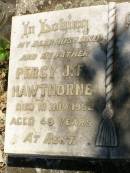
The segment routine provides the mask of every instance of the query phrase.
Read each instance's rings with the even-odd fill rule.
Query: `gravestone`
[[[41,13],[31,15],[17,16],[13,18],[12,26],[11,47],[9,75],[7,110],[5,144],[5,152],[10,155],[23,156],[21,155],[34,156],[84,157],[91,158],[129,158],[129,124],[126,132],[126,126],[122,120],[122,116],[117,116],[116,105],[117,105],[115,96],[114,109],[112,109],[111,96],[112,98],[112,83],[114,40],[115,21],[116,11],[115,5],[110,3],[109,5],[86,7]],[[120,4],[117,8],[117,16],[120,15]],[[121,20],[119,18],[119,29]],[[128,16],[128,24],[129,22],[129,14]],[[118,18],[117,20],[117,28],[118,26]]]
[[[105,105],[105,69],[108,22],[108,6],[102,6],[98,7],[86,7],[61,11],[48,12],[31,15],[17,16],[13,18],[12,27],[11,46],[9,78],[7,112],[6,123],[5,148],[5,152],[9,154],[42,155],[67,156],[104,157],[106,157],[106,153],[101,154],[101,148],[96,146],[96,138],[98,131],[98,127],[101,120],[101,115]]]

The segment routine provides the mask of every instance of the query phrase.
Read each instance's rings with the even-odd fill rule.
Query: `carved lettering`
[[[45,138],[43,142],[43,143],[48,144],[63,144],[61,145],[65,144],[70,145],[74,145],[76,141],[76,136],[70,136],[72,135],[68,136],[70,135],[66,136],[61,137],[63,136],[57,136],[52,133],[48,133]]]
[[[29,142],[27,143],[37,143],[40,137],[40,135],[33,134],[32,132],[30,133],[24,138],[23,142],[25,143]]]
[[[71,127],[79,127],[77,128],[81,127],[79,128],[83,127],[81,128],[86,127],[90,127],[91,123],[88,119],[84,118],[79,118],[73,117],[75,118],[68,117],[70,118],[61,118],[61,124],[62,126]]]
[[[54,119],[50,117],[50,118],[47,119],[43,118],[41,119],[40,124],[44,125],[53,126],[55,123]]]
[[[22,57],[20,59],[20,61],[35,60],[37,58],[38,54],[26,54],[22,55]]]
[[[12,97],[36,97],[38,89],[38,86],[36,85],[28,86],[22,85],[21,87],[19,86],[13,86],[12,91]]]
[[[62,112],[67,111],[90,111],[94,109],[90,106],[86,104],[82,103],[67,103],[59,102],[57,103],[50,103],[49,107],[49,111],[64,111]]]
[[[75,76],[79,76],[80,74],[80,67],[82,66],[78,65],[74,66],[75,65],[64,65],[64,70],[63,75],[64,77]]]
[[[86,50],[83,50],[75,49],[71,51],[57,51],[56,53],[52,52],[46,52],[41,55],[40,59],[45,59],[43,60],[50,59],[63,59],[61,60],[68,59],[77,58],[84,57],[88,57],[88,50],[86,47]]]
[[[45,66],[47,65],[40,67],[42,68],[34,67],[25,67],[17,68],[16,73],[16,79],[21,79],[19,78],[26,79],[36,79],[41,78],[43,79],[48,77],[50,78],[54,78],[55,73],[57,68],[54,66]]]
[[[30,22],[25,22],[27,23],[23,22],[23,35],[21,36],[25,36],[28,37],[30,35],[35,33],[35,26],[31,25]]]
[[[34,103],[22,103],[24,104],[20,103],[17,103],[16,106],[16,111],[34,111],[35,106]]]
[[[20,85],[14,86],[13,85],[12,92],[12,97],[35,97],[39,94],[40,97],[49,96],[91,96],[92,94],[92,85],[90,84],[84,84],[80,83],[82,84],[50,84],[32,85],[29,86],[27,85],[18,86]]]
[[[84,19],[80,20],[73,20],[71,19],[71,15],[68,15],[68,19],[70,20],[66,20],[62,18],[61,20],[60,18],[58,22],[53,24],[49,24],[47,20],[46,19],[44,20],[39,19],[41,20],[39,20],[40,26],[40,31],[39,35],[43,33],[53,32],[60,31],[74,30],[81,29],[87,34],[89,33],[89,25],[88,20]]]
[[[18,125],[29,126],[33,126],[35,122],[34,117],[29,117],[31,118],[25,117],[13,117],[10,123],[10,125]]]

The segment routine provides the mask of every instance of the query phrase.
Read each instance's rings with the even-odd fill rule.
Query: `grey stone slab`
[[[18,16],[13,18],[12,26],[11,47],[9,75],[8,97],[6,123],[5,146],[5,152],[10,155],[53,156],[67,156],[95,158],[130,158],[130,142],[129,138],[130,134],[129,113],[129,98],[130,94],[129,89],[129,68],[130,62],[129,58],[130,52],[130,33],[130,3],[124,3],[117,5],[116,53],[114,71],[113,75],[114,79],[114,91],[113,95],[114,111],[114,123],[116,127],[118,142],[118,147],[103,147],[95,146],[98,130],[102,117],[103,110],[105,106],[105,78],[106,52],[108,25],[108,6],[87,7],[42,13],[32,15]]]
[[[46,13],[41,13],[33,15],[29,15],[13,18],[12,29],[11,51],[10,58],[9,80],[8,93],[7,115],[6,124],[5,147],[5,152],[9,154],[25,154],[48,155],[82,156],[95,157],[100,155],[100,149],[95,147],[95,140],[97,133],[98,125],[100,121],[101,113],[104,107],[105,87],[104,81],[105,77],[105,66],[106,54],[101,44],[106,44],[107,28],[107,22],[108,14],[107,10],[108,6],[100,6],[102,7],[81,8],[62,11],[58,11]],[[67,20],[72,28],[69,29],[70,25],[65,25]],[[26,26],[29,26],[27,33],[26,32]],[[85,41],[81,39],[88,39],[91,41]],[[74,22],[76,27],[79,27],[79,29],[74,28]],[[95,43],[90,39],[96,39]],[[68,31],[64,28],[68,26]],[[66,74],[66,69],[70,73]],[[43,21],[45,24],[45,29]]]
[[[67,156],[79,156],[101,158],[107,157],[107,148],[96,147],[95,142],[105,103],[105,73],[106,51],[108,19],[108,6],[96,6],[94,7],[85,7],[74,9],[35,14],[33,15],[17,16],[13,18],[12,26],[11,47],[9,75],[8,97],[6,121],[5,152],[9,154],[34,155]]]

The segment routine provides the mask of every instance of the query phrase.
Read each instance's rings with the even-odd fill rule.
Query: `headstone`
[[[5,142],[5,152],[9,154],[49,155],[68,156],[107,157],[104,152],[103,156],[99,149],[95,144],[99,124],[101,120],[101,114],[104,108],[105,102],[105,72],[106,50],[108,23],[108,6],[93,7],[84,7],[80,8],[42,13],[32,15],[18,16],[13,18],[12,26],[11,47],[9,75],[8,95]]]
[[[31,15],[17,16],[13,18],[12,26],[11,47],[9,75],[7,110],[5,142],[5,152],[10,155],[14,155],[19,156],[23,155],[34,156],[49,156],[101,158],[129,158],[130,154],[129,147],[129,120],[126,110],[123,106],[125,106],[124,98],[121,92],[125,92],[125,99],[128,99],[129,94],[128,89],[128,69],[125,76],[123,68],[127,69],[129,63],[121,57],[128,57],[129,53],[127,45],[129,42],[129,34],[128,30],[130,22],[129,9],[128,13],[123,11],[128,3],[120,5],[117,5],[117,15],[114,4],[110,5],[87,7],[41,13]],[[113,73],[114,32],[115,28],[115,16],[117,16],[117,47],[119,49],[116,53],[115,62],[119,60],[120,72]],[[113,95],[114,109],[112,109],[112,72],[117,80],[114,84],[115,89]],[[127,27],[127,33],[122,29],[124,26]],[[119,23],[122,21],[128,24],[126,25]]]

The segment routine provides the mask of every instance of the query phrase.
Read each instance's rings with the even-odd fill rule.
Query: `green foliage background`
[[[10,44],[10,43],[7,39],[3,38],[0,38],[0,61],[3,61],[8,60],[9,56]]]

